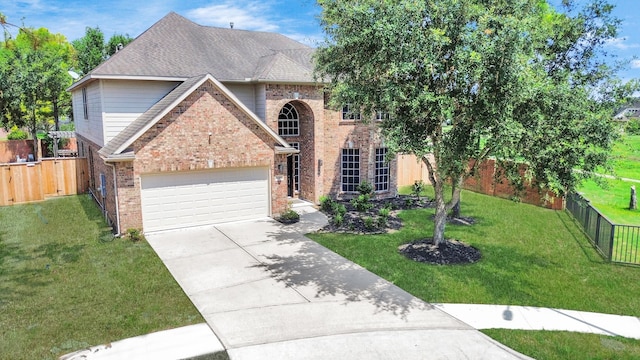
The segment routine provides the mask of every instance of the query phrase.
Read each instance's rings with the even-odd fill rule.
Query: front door
[[[293,156],[288,156],[287,159],[287,193],[288,197],[293,197],[294,195],[294,165]]]

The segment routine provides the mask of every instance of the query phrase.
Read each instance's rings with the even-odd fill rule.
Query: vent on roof
[[[234,22],[230,22],[230,28],[233,29],[234,27]]]

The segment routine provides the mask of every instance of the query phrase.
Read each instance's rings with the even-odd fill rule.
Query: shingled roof
[[[307,83],[313,82],[312,48],[279,34],[274,33],[212,27],[199,25],[175,13],[171,12],[139,36],[131,43],[97,67],[89,74],[89,78],[112,77],[161,77],[186,79],[203,74],[210,74],[220,81],[255,81],[266,80],[282,82]]]

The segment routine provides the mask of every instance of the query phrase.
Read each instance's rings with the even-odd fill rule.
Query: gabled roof
[[[257,124],[273,138],[276,142],[275,149],[277,153],[297,153],[298,151],[290,145],[265,124],[234,95],[222,84],[210,74],[206,74],[189,78],[174,89],[129,125],[100,150],[98,153],[108,161],[129,161],[134,159],[134,154],[129,148],[134,142],[206,81],[211,81],[218,89],[253,121]]]
[[[296,82],[313,83],[312,48],[280,34],[273,33],[201,26],[175,13],[171,12],[148,29],[129,44],[93,70],[86,76],[74,85],[98,78],[162,78],[185,79],[208,73],[220,81],[248,81],[273,80],[281,82]],[[265,72],[265,67],[271,70]]]

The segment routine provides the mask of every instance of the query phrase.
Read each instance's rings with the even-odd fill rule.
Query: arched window
[[[278,118],[278,134],[281,136],[299,136],[299,118],[298,113],[294,106],[290,103],[286,103],[283,107],[280,112]]]

